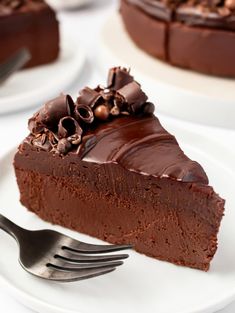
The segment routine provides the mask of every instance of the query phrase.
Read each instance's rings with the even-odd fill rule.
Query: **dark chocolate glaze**
[[[148,14],[160,20],[167,21],[178,21],[186,24],[192,26],[205,26],[210,28],[214,28],[235,30],[235,10],[230,10],[224,6],[226,5],[211,7],[204,7],[201,5],[195,5],[187,3],[187,1],[170,1],[148,0],[127,0],[128,3],[135,5]]]
[[[208,179],[202,167],[196,162],[189,159],[180,148],[174,136],[168,133],[161,125],[158,119],[153,115],[146,117],[134,117],[136,116],[121,117],[105,123],[100,124],[84,136],[82,142],[79,146],[78,150],[75,149],[64,156],[57,155],[57,157],[63,157],[65,161],[69,161],[74,162],[74,160],[100,164],[109,163],[115,163],[120,165],[125,169],[146,175],[163,178],[169,178],[175,180],[186,182],[198,182],[204,184],[208,184]],[[31,143],[31,134],[24,142],[20,150],[24,149],[24,145],[30,144],[32,149],[35,150]],[[45,152],[38,149],[41,153]]]

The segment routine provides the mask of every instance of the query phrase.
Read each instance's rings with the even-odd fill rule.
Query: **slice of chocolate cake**
[[[49,63],[57,59],[59,51],[59,25],[54,11],[42,0],[0,0],[0,40],[1,44],[0,55],[0,63],[6,60],[11,55],[21,48],[24,47],[28,48],[31,54],[31,60],[26,65],[26,67],[33,67],[35,66]]]
[[[106,240],[111,243],[131,243],[137,251],[158,259],[207,271],[217,248],[217,235],[224,210],[224,200],[220,198],[208,184],[208,179],[202,167],[196,162],[189,159],[180,148],[174,136],[168,133],[153,114],[154,108],[153,104],[147,101],[147,97],[126,69],[114,68],[109,71],[108,87],[91,89],[87,87],[81,91],[75,104],[69,95],[62,95],[44,105],[29,121],[30,135],[24,140],[15,156],[14,165],[21,196],[21,203],[46,221],[57,224]]]

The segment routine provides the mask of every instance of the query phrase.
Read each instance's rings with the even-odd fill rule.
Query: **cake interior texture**
[[[217,236],[224,210],[224,200],[218,196],[208,184],[208,179],[200,164],[189,159],[180,148],[174,136],[168,133],[153,114],[152,105],[142,91],[140,85],[136,83],[127,71],[121,68],[110,69],[108,88],[104,90],[99,87],[93,90],[86,87],[80,94],[75,104],[66,96],[61,96],[46,104],[29,122],[30,134],[23,142],[15,156],[14,165],[21,198],[21,203],[44,220],[117,244],[126,243],[133,244],[135,250],[146,255],[173,263],[207,271],[217,248]],[[76,114],[71,112],[82,112],[81,107],[87,110],[83,116],[93,122],[87,126],[80,121],[81,128],[76,127],[76,134],[82,129],[84,133],[78,141],[73,129]],[[110,116],[115,111],[109,104],[115,97],[115,103],[119,102],[119,114],[104,118],[104,111],[100,110],[109,107]],[[69,132],[56,141],[57,136],[61,137],[65,128]],[[58,107],[66,107],[65,111],[61,110],[58,117]],[[55,126],[60,120],[56,135]],[[77,140],[69,145],[71,138]],[[94,118],[87,112],[94,112]],[[42,127],[43,122],[48,125]]]

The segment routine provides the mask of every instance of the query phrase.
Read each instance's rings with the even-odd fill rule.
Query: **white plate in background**
[[[200,74],[195,72],[174,67],[150,56],[136,46],[126,32],[118,13],[114,13],[106,22],[101,33],[100,42],[101,47],[99,57],[104,74],[106,73],[109,67],[120,65],[130,67],[137,81],[141,83],[150,100],[154,102],[157,106],[159,111],[168,115],[187,120],[208,125],[220,126],[228,128],[235,128],[235,79],[230,79],[222,78]]]
[[[4,84],[0,85],[0,114],[17,111],[38,105],[59,94],[67,89],[79,75],[82,70],[85,59],[85,53],[82,47],[66,36],[62,34],[61,39],[61,51],[58,59],[52,63],[28,69],[22,70],[16,73],[5,82]]]
[[[201,271],[177,266],[150,258],[140,254],[130,251],[130,258],[119,268],[114,272],[107,275],[84,281],[66,284],[51,283],[34,277],[25,272],[18,263],[17,259],[18,251],[14,240],[2,232],[0,238],[1,253],[0,262],[0,281],[8,291],[21,302],[35,311],[46,313],[118,313],[122,312],[129,313],[141,313],[145,312],[152,313],[211,313],[224,307],[235,299],[235,229],[234,225],[235,217],[235,195],[234,191],[235,181],[235,148],[210,138],[203,134],[192,132],[181,126],[164,123],[165,127],[175,134],[185,152],[192,158],[200,162],[205,169],[215,190],[226,199],[226,209],[219,235],[219,248],[212,263],[210,271],[206,273]],[[31,229],[50,228],[63,232],[81,240],[93,243],[99,243],[99,240],[44,222],[21,206],[18,200],[19,195],[12,166],[12,152],[0,161],[1,174],[0,179],[0,212],[24,227]]]

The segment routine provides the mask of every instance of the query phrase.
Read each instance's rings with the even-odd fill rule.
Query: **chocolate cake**
[[[0,40],[1,44],[0,55],[0,63],[6,60],[11,55],[21,48],[24,47],[28,48],[32,57],[25,67],[31,67],[49,63],[57,59],[59,51],[59,26],[54,11],[42,0],[0,0]]]
[[[69,95],[62,95],[48,102],[29,120],[30,133],[20,146],[14,160],[15,171],[20,192],[21,203],[44,220],[117,244],[131,243],[137,251],[158,259],[207,271],[217,248],[217,235],[224,210],[224,200],[220,198],[208,184],[208,178],[200,164],[189,159],[180,148],[174,136],[167,132],[154,114],[154,105],[147,101],[147,96],[126,69],[117,67],[110,70],[107,88],[99,86],[94,89],[87,87],[82,90],[75,103]]]
[[[235,78],[235,64],[234,60],[235,50],[235,0],[130,0],[121,0],[121,15],[126,29],[132,39],[141,49],[154,56],[173,65],[207,74]]]

